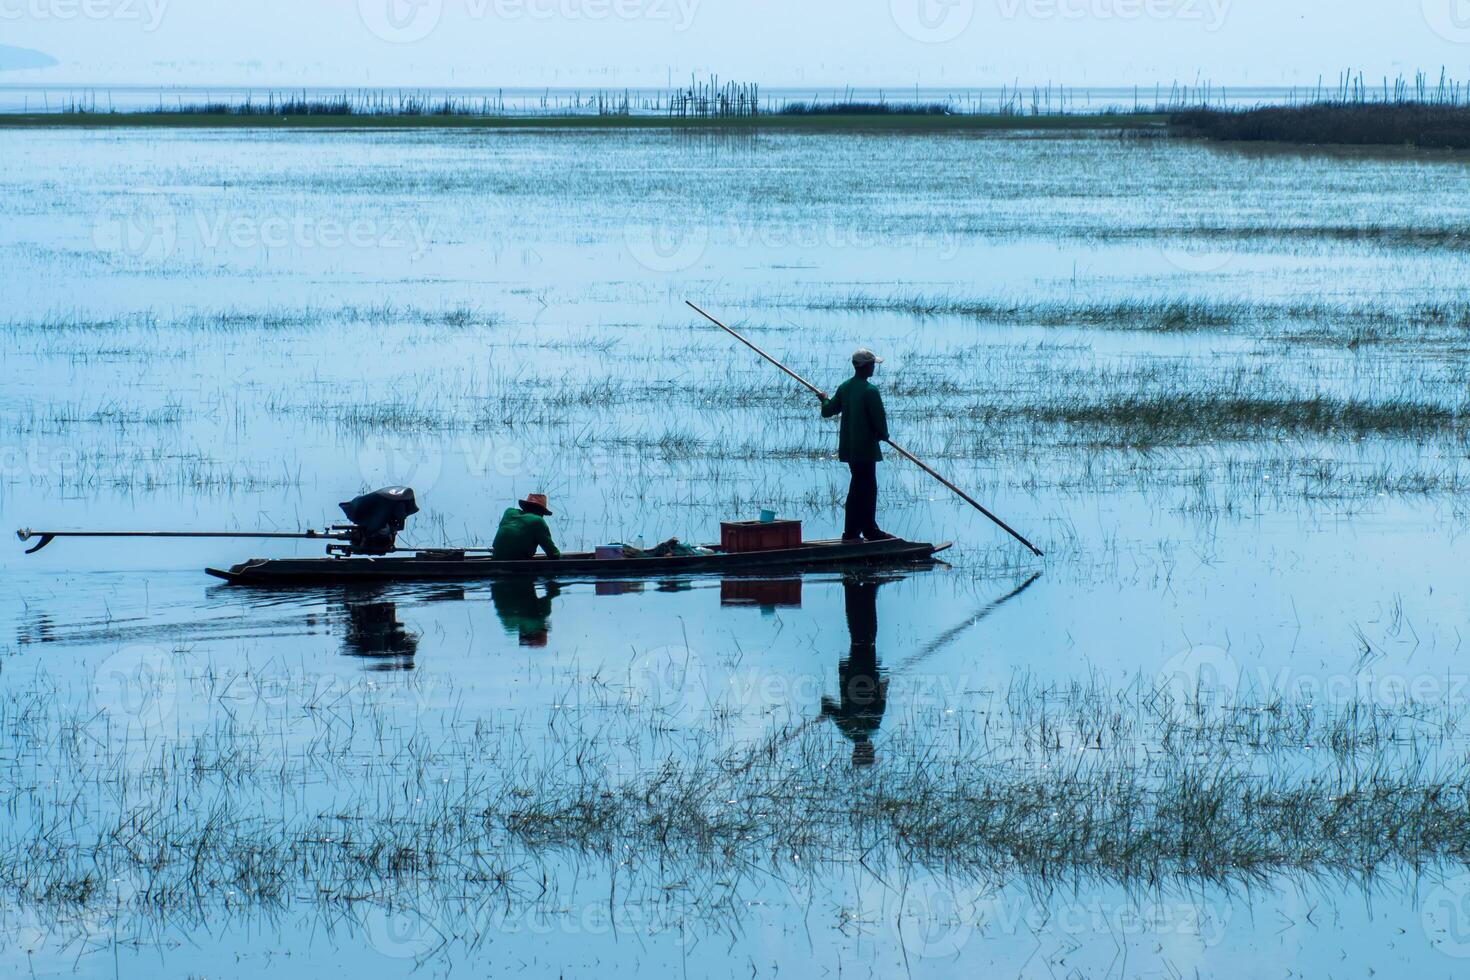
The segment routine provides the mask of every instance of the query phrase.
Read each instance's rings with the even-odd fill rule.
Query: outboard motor
[[[349,543],[339,550],[349,554],[385,555],[394,549],[397,533],[404,529],[408,517],[418,512],[413,489],[405,487],[389,487],[370,492],[339,505],[351,524],[332,528],[349,533]]]

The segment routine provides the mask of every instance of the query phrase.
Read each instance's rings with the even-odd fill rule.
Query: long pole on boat
[[[884,440],[891,448],[935,479],[962,499],[1039,557],[1043,557],[1043,552],[999,517],[906,449],[890,440]],[[823,400],[827,399],[828,395],[742,335],[717,319],[687,299],[686,305],[739,341]]]
[[[227,538],[242,539],[294,539],[350,542],[354,539],[350,532],[334,530],[319,531],[310,529],[300,532],[185,531],[48,531],[21,529],[16,532],[19,541],[26,542],[33,538],[39,539],[37,543],[26,550],[25,554],[34,554],[59,537],[114,538],[176,538],[211,539]],[[492,554],[494,548],[440,548],[445,551],[480,554]],[[391,547],[388,553],[417,553],[437,550],[430,548]]]
[[[58,537],[129,538],[242,538],[265,539],[308,539],[346,541],[351,539],[347,534],[337,532],[309,530],[302,532],[250,532],[142,531],[45,531],[20,528],[16,533],[20,541],[25,542],[33,538],[40,539],[37,544],[26,550],[27,555],[34,553],[45,547]]]

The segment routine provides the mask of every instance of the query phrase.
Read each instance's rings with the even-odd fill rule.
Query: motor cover
[[[403,531],[408,517],[418,512],[414,491],[407,487],[388,487],[361,495],[340,505],[342,511],[354,526],[353,550],[360,553],[385,554],[393,549],[397,533]]]

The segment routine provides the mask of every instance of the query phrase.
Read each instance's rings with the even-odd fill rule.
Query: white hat
[[[852,358],[852,363],[855,367],[859,367],[872,364],[883,363],[883,358],[879,357],[872,351],[866,348],[860,348],[853,353]]]

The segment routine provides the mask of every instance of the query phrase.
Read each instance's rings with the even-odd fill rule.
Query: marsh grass
[[[84,426],[101,427],[124,430],[140,427],[176,427],[194,413],[180,402],[171,400],[161,406],[145,407],[112,400],[91,406],[74,402],[49,404],[43,407],[34,405],[7,419],[13,432],[19,434],[44,433],[57,433]]]
[[[1442,432],[1465,433],[1468,416],[1464,408],[1404,400],[1358,401],[1320,395],[1294,398],[1236,397],[1188,393],[1166,393],[1123,397],[1099,403],[1062,403],[1021,409],[1020,413],[1038,421],[1075,427],[1103,441],[1143,447],[1169,443],[1210,442],[1283,436],[1317,435],[1359,438],[1369,435],[1422,438]],[[976,418],[987,418],[984,410],[976,411]]]
[[[1427,102],[1406,99],[1380,102],[1322,102],[1297,106],[1268,106],[1237,110],[1203,108],[1174,113],[1169,118],[1170,130],[1174,135],[1236,141],[1355,145],[1394,145],[1433,149],[1470,149],[1470,107],[1461,103]]]
[[[900,103],[838,100],[831,102],[810,101],[806,102],[793,102],[785,104],[777,111],[784,115],[849,115],[856,116],[879,115],[952,115],[956,110],[951,104],[942,102],[926,103]]]
[[[6,336],[27,335],[137,333],[147,335],[164,332],[200,335],[287,331],[362,325],[467,328],[499,326],[503,321],[500,315],[464,303],[436,309],[403,306],[387,302],[370,304],[321,307],[246,309],[238,308],[202,309],[167,318],[146,310],[103,317],[54,313],[27,319],[13,319],[0,323],[0,332]]]
[[[0,886],[14,906],[54,919],[109,911],[116,935],[146,935],[163,923],[291,913],[333,922],[360,904],[404,906],[436,923],[454,920],[490,894],[520,912],[565,900],[555,867],[617,867],[623,896],[659,888],[689,922],[717,923],[728,898],[750,899],[794,869],[821,874],[858,862],[881,879],[889,868],[934,869],[952,878],[1048,889],[1111,881],[1146,892],[1183,885],[1249,886],[1299,874],[1346,883],[1464,863],[1470,856],[1470,771],[1457,750],[1464,706],[1404,699],[1328,702],[1277,690],[1187,691],[1138,679],[1120,688],[1086,678],[1057,686],[1024,674],[954,710],[918,701],[884,723],[875,769],[850,768],[845,741],[828,728],[778,720],[754,737],[740,733],[759,704],[652,701],[603,672],[567,678],[575,697],[549,726],[511,711],[480,718],[421,705],[407,727],[383,688],[192,669],[185,651],[173,661],[191,715],[156,728],[76,704],[42,677],[0,699],[11,817],[0,831]],[[434,691],[437,703],[453,704],[453,692]]]
[[[1011,301],[914,294],[872,295],[855,293],[843,298],[807,301],[800,304],[805,309],[868,313],[897,313],[920,318],[951,317],[986,322],[1053,326],[1104,327],[1163,332],[1223,329],[1240,326],[1278,326],[1283,324],[1330,325],[1335,328],[1378,331],[1361,335],[1366,339],[1385,340],[1393,331],[1422,326],[1444,327],[1470,332],[1470,301],[1438,301],[1395,307],[1366,304],[1336,304],[1317,302],[1275,303],[1197,298],[1147,299],[1104,302],[1072,301]]]
[[[662,507],[708,523],[773,502],[789,513],[820,515],[841,509],[832,435],[801,390],[774,382],[761,364],[731,359],[715,337],[635,323],[529,332],[503,314],[464,306],[429,309],[384,304],[314,309],[212,310],[172,318],[58,319],[55,331],[34,323],[7,333],[12,348],[69,361],[83,349],[126,348],[133,363],[157,357],[187,364],[206,350],[231,358],[260,344],[284,344],[279,357],[310,349],[311,376],[252,389],[249,405],[234,404],[218,390],[168,398],[122,386],[107,404],[38,399],[0,414],[0,422],[23,441],[6,478],[41,488],[222,492],[299,486],[313,477],[303,460],[226,462],[198,433],[247,434],[265,415],[315,441],[364,445],[422,460],[465,459],[477,480],[495,479],[502,449],[513,451],[517,467],[572,482],[594,475],[605,507]],[[890,332],[897,318],[997,318],[1014,326],[1076,323],[1077,335],[1066,343],[1013,335],[995,341],[915,332],[888,349],[900,367],[879,379],[904,443],[972,487],[1003,499],[1011,493],[1134,493],[1192,515],[1258,513],[1262,507],[1355,506],[1376,494],[1438,500],[1467,482],[1463,359],[1466,307],[1458,298],[1404,305],[1222,302],[993,302],[903,294],[841,298],[796,298],[812,308],[840,304]],[[1229,349],[1096,357],[1085,331],[1130,328],[1140,316],[1158,333],[1228,331],[1246,334]],[[825,340],[797,324],[756,322],[757,332],[801,371],[830,386]],[[899,464],[884,503],[899,514],[932,505],[932,489]],[[395,370],[396,345],[473,349],[473,356]],[[357,358],[322,357],[324,336],[344,350],[387,350],[362,373]],[[72,445],[76,432],[123,435],[124,445]],[[44,462],[65,455],[67,465],[27,475],[32,449]],[[88,370],[120,372],[122,368],[84,361]],[[601,365],[596,373],[576,370],[591,357]]]

